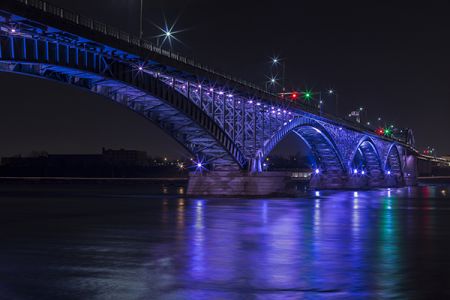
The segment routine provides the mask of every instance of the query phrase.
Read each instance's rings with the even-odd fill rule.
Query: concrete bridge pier
[[[386,187],[396,187],[400,185],[401,183],[401,179],[396,176],[389,176],[385,178],[385,183]]]
[[[259,196],[282,195],[295,195],[297,192],[297,183],[292,178],[292,172],[253,172],[233,170],[220,171],[219,170],[201,173],[195,172],[189,174],[187,194],[193,196]],[[410,173],[406,173],[404,177],[395,175],[373,178],[361,175],[350,175],[330,176],[313,174],[309,183],[309,187],[313,189],[361,189],[411,186],[417,183],[415,174]]]
[[[309,187],[313,189],[341,189],[347,185],[348,177],[344,175],[334,175],[317,174],[313,174],[311,177],[309,184]]]
[[[296,184],[291,177],[292,172],[272,172],[252,173],[245,171],[211,171],[204,173],[190,173],[189,178],[187,192],[188,195],[205,196],[258,196],[281,195],[294,195]]]
[[[417,157],[411,154],[410,154],[406,156],[406,161],[403,176],[405,183],[406,186],[410,186],[418,184],[417,183],[417,178],[418,170],[417,161]]]
[[[406,176],[404,179],[404,185],[407,186],[412,186],[417,185],[417,176],[418,175],[414,174],[409,173],[409,176],[407,173]]]
[[[368,186],[369,185],[369,181],[367,177],[363,176],[349,176],[346,183],[342,186],[352,189],[360,189]]]

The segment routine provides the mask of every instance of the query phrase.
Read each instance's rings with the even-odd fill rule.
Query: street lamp
[[[367,110],[364,109],[364,107],[360,107],[359,110],[359,114],[360,122],[362,122],[362,113],[364,110],[364,112],[367,118]]]
[[[271,76],[267,82],[266,80],[265,87],[266,92],[269,92],[268,85],[273,86],[275,86],[277,83],[277,78],[272,76],[272,78]]]
[[[185,44],[179,39],[175,36],[179,33],[186,31],[186,29],[176,30],[175,27],[177,23],[178,19],[178,18],[171,24],[168,23],[167,19],[164,18],[164,25],[162,26],[153,23],[154,26],[159,30],[160,30],[160,34],[152,37],[156,39],[156,44],[159,48],[163,47],[165,42],[168,41],[168,42],[171,48],[172,46],[172,41],[176,41],[181,44]],[[162,38],[161,44],[160,42],[160,38]]]
[[[166,26],[165,28],[160,28],[162,27],[156,26],[161,30],[161,34],[160,34],[154,37],[156,37],[156,43],[157,47],[162,47],[166,41],[168,41],[171,48],[172,46],[172,40],[179,41],[177,42],[183,43],[174,35],[177,33],[181,32],[182,30],[175,31],[173,30],[173,26],[171,27]],[[160,38],[162,38],[161,44],[160,42]]]
[[[272,67],[276,67],[277,65],[281,64],[282,68],[281,84],[282,92],[286,91],[285,90],[285,59],[282,59],[282,60],[277,56],[275,56],[271,58]]]
[[[140,3],[140,31],[139,36],[141,40],[143,37],[143,0],[141,0]]]
[[[319,106],[319,112],[321,116],[322,114],[322,106],[324,102],[323,101],[321,98],[321,97],[320,95]]]
[[[338,113],[338,94],[334,89],[330,89],[328,90],[328,94],[331,98],[334,94],[335,98],[335,114],[337,117]]]

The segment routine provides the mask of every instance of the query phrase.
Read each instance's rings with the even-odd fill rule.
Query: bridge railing
[[[170,58],[183,63],[203,70],[233,81],[264,93],[268,93],[264,90],[255,84],[217,71],[209,67],[195,61],[194,59],[185,57],[177,53],[163,49],[154,45],[154,44],[147,40],[138,38],[129,33],[120,30],[114,27],[95,20],[89,17],[83,16],[69,10],[61,8],[45,1],[39,0],[15,0],[29,6],[40,10],[44,12],[61,18],[76,24],[115,38],[156,53]]]
[[[279,98],[279,96],[268,92],[255,84],[218,71],[210,67],[196,61],[192,58],[188,58],[174,52],[156,46],[150,41],[136,37],[129,33],[120,30],[115,27],[104,24],[89,17],[83,16],[69,10],[61,8],[43,0],[14,0],[26,5],[40,10],[44,12],[76,24],[126,42],[133,45],[137,46],[158,54],[205,71],[221,77],[228,80],[233,81],[273,97]],[[307,103],[302,103],[302,106],[306,106],[315,110],[315,106]]]
[[[158,54],[216,75],[228,80],[233,81],[265,94],[275,97],[284,102],[289,106],[291,105],[299,109],[337,121],[348,126],[368,131],[373,131],[363,126],[339,117],[322,112],[314,104],[305,102],[299,103],[280,98],[278,95],[268,92],[255,84],[218,71],[197,62],[193,58],[188,58],[168,50],[156,46],[150,41],[136,37],[129,33],[120,30],[115,27],[110,26],[86,16],[80,15],[72,11],[58,7],[46,1],[40,0],[13,0],[34,8],[76,24],[128,43]]]

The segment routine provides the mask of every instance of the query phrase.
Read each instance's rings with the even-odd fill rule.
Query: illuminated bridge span
[[[2,0],[0,4],[0,71],[18,73],[58,81],[97,93],[125,106],[152,121],[208,166],[207,174],[191,176],[189,186],[190,193],[226,194],[231,193],[263,194],[284,191],[287,175],[262,171],[262,163],[278,143],[288,134],[295,133],[309,148],[315,159],[311,184],[318,188],[399,186],[415,183],[417,152],[414,148],[414,139],[411,131],[403,140],[377,136],[370,129],[327,115],[321,114],[314,108],[281,99],[252,85],[218,73],[189,59],[156,47],[150,43],[96,21],[38,0]]]

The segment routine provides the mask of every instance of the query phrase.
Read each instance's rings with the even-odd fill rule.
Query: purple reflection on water
[[[449,186],[425,186],[425,187],[368,191],[321,191],[318,195],[313,191],[300,198],[274,199],[194,199],[139,195],[88,194],[70,193],[53,195],[48,193],[21,193],[0,195],[2,218],[0,256],[1,295],[9,299],[39,298],[133,299],[298,299],[425,298],[431,294],[436,298],[446,299],[446,284],[450,274],[450,217]]]

